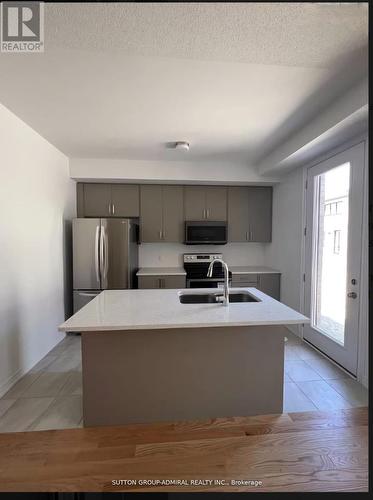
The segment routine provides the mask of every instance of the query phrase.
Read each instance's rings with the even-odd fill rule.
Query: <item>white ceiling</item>
[[[328,6],[314,3],[78,3],[45,3],[45,54],[0,54],[0,101],[66,154],[73,157],[119,158],[159,160],[197,160],[226,159],[252,162],[264,155],[285,133],[289,134],[352,84],[364,72],[368,30],[366,4],[357,4]],[[185,154],[167,149],[167,142],[187,139],[191,144],[191,150]]]

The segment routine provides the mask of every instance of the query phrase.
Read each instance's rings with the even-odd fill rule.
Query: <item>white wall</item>
[[[230,243],[226,245],[195,245],[191,246],[180,244],[150,243],[145,244],[144,243],[139,246],[139,267],[166,267],[183,266],[183,253],[212,252],[222,253],[224,258],[229,265],[264,265],[264,250],[267,244],[251,243]]]
[[[69,178],[68,158],[7,109],[0,104],[0,168],[1,176],[0,187],[1,239],[0,254],[1,258],[0,275],[0,396],[23,374],[27,371],[65,336],[56,329],[64,320],[70,279],[68,262],[69,254],[67,243],[69,238],[69,219],[75,215],[75,183]]]
[[[301,311],[301,284],[302,262],[303,223],[302,219],[303,207],[303,171],[299,168],[284,176],[281,183],[275,186],[273,192],[273,205],[272,242],[265,247],[265,264],[282,271],[281,282],[281,302],[282,302],[298,311]],[[298,327],[291,329],[298,334]]]
[[[271,184],[278,181],[278,177],[272,176],[264,177],[258,174],[257,169],[244,163],[236,163],[225,161],[162,161],[116,159],[70,158],[70,176],[77,181],[110,181],[133,182],[146,182],[146,183],[167,181],[169,183],[173,183],[246,184],[254,183],[259,185]]]

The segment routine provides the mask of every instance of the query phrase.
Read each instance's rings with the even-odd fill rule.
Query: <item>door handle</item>
[[[99,261],[100,249],[99,251],[100,245],[100,228],[99,224],[96,228],[95,239],[95,269],[97,282],[100,283],[100,270],[99,272],[100,266]]]
[[[357,297],[357,293],[355,292],[349,292],[348,294],[347,292],[347,297],[349,298],[356,299]]]

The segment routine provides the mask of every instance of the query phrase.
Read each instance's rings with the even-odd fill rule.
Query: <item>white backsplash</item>
[[[257,243],[229,243],[225,245],[189,245],[166,243],[144,243],[139,245],[139,267],[176,267],[183,266],[183,253],[197,253],[202,252],[216,253],[223,253],[223,258],[230,266],[234,265],[238,266],[253,265],[264,265],[264,251],[267,244]]]

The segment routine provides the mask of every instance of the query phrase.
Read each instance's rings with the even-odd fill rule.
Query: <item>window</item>
[[[333,253],[336,254],[340,254],[340,249],[341,231],[339,230],[334,230],[334,236],[333,249]]]

